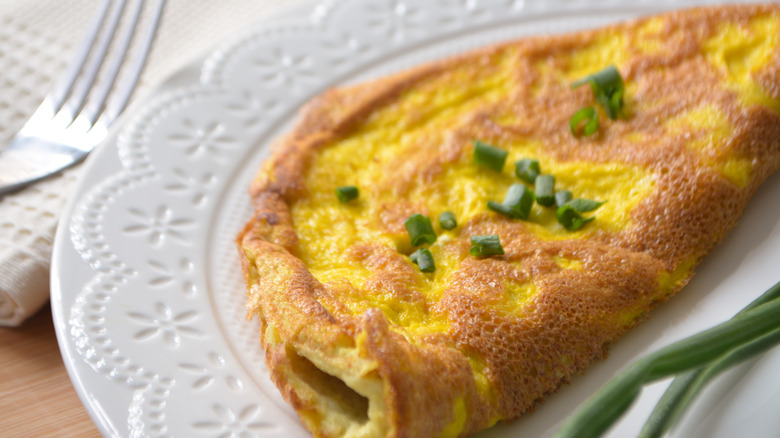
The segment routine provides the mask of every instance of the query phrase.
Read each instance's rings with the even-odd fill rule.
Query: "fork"
[[[0,155],[0,197],[43,179],[83,160],[107,135],[109,128],[126,106],[134,90],[145,64],[160,21],[166,0],[151,0],[151,14],[143,32],[139,30],[145,1],[137,0],[129,8],[126,0],[103,0],[71,62],[41,104]],[[134,58],[129,56],[131,44],[136,36],[140,38]]]

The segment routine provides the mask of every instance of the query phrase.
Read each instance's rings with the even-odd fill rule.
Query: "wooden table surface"
[[[73,388],[64,365],[57,342],[50,309],[48,305],[18,328],[0,327],[0,437],[100,437],[99,433]]]

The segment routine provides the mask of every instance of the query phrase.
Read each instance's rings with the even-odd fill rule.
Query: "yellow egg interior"
[[[771,98],[753,79],[753,73],[771,61],[780,43],[780,19],[775,15],[766,15],[752,20],[745,26],[729,23],[723,25],[719,28],[718,32],[705,42],[702,49],[706,58],[724,72],[729,86],[737,92],[745,105],[759,104],[771,107],[776,111],[780,112],[780,100]]]
[[[701,156],[702,162],[718,171],[734,184],[741,188],[746,186],[753,166],[751,160],[730,154],[723,148],[728,144],[728,140],[733,134],[733,128],[730,122],[722,112],[713,105],[705,104],[672,118],[665,123],[665,130],[674,135],[684,135],[690,138],[686,145]]]
[[[660,38],[658,36],[664,25],[664,20],[658,17],[647,20],[637,31],[637,48],[644,54],[648,54],[650,55],[659,53],[663,48],[664,41]]]
[[[419,149],[416,145],[444,142],[448,128],[458,123],[460,117],[507,95],[512,90],[512,50],[495,53],[490,65],[495,67],[484,72],[468,64],[445,75],[432,78],[404,95],[397,104],[377,112],[353,134],[325,148],[316,157],[308,175],[309,196],[297,202],[292,211],[299,238],[296,253],[320,282],[354,291],[346,300],[352,312],[357,315],[371,307],[381,308],[390,320],[413,335],[446,331],[449,327],[446,318],[428,312],[424,305],[397,302],[388,295],[358,293],[372,272],[346,256],[348,249],[361,242],[381,243],[408,255],[412,251],[406,233],[389,233],[378,227],[376,220],[385,201],[400,197],[415,205],[424,206],[435,225],[440,212],[453,211],[460,225],[489,212],[485,208],[489,200],[501,202],[510,185],[519,181],[514,174],[514,162],[523,158],[538,159],[544,172],[556,175],[556,190],[571,190],[577,197],[607,201],[598,211],[596,220],[580,231],[568,231],[556,221],[555,209],[535,206],[526,225],[542,239],[582,238],[599,230],[618,231],[630,225],[630,211],[653,190],[655,178],[649,171],[619,163],[560,162],[545,156],[543,144],[532,140],[499,145],[510,153],[501,173],[474,165],[471,149],[446,165],[434,178],[416,181],[403,189],[381,182],[426,158],[432,151]],[[430,247],[436,263],[436,272],[422,275],[418,288],[432,304],[439,299],[447,279],[459,267],[461,259],[442,249],[458,230],[447,232],[436,227],[439,240]],[[515,314],[536,291],[531,283],[523,285],[507,284],[508,296],[502,312]],[[587,62],[617,53],[622,42],[604,37],[605,55],[595,47],[572,62],[583,72]],[[347,204],[340,203],[334,194],[336,187],[353,184],[362,189],[359,198]]]

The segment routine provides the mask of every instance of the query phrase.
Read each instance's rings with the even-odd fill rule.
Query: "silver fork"
[[[145,0],[136,0],[133,5],[127,5],[127,0],[103,0],[85,38],[68,67],[38,108],[0,155],[0,197],[56,173],[84,159],[106,136],[109,128],[126,106],[141,74],[155,36],[166,0],[149,0],[152,12],[144,30],[140,30]],[[125,62],[129,55],[131,44],[136,37],[140,38],[135,56]],[[104,75],[98,80],[99,73]]]

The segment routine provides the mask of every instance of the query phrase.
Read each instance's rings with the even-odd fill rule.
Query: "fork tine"
[[[112,97],[100,119],[101,122],[107,125],[114,121],[127,105],[130,98],[136,86],[148,58],[152,45],[154,39],[161,20],[164,7],[167,0],[157,0],[154,6],[154,11],[150,21],[149,27],[146,31],[141,42],[140,49],[130,64],[132,66],[127,79],[122,82],[120,88],[116,89]],[[142,0],[138,3],[144,3]]]
[[[97,43],[93,48],[95,52],[87,64],[82,70],[82,74],[79,78],[72,92],[63,106],[62,110],[69,112],[67,122],[71,122],[82,109],[88,95],[94,83],[101,66],[105,59],[109,48],[118,27],[120,19],[126,4],[126,0],[119,0],[113,1],[109,0],[109,3],[116,3],[108,19],[107,26],[99,37]]]
[[[84,65],[98,35],[104,21],[111,2],[110,0],[105,0],[99,9],[89,27],[84,38],[62,76],[58,80],[54,85],[47,97],[54,113],[60,110],[65,100],[69,95]]]
[[[97,90],[93,86],[93,95],[85,105],[83,110],[79,117],[85,117],[88,121],[90,126],[94,123],[100,113],[103,109],[107,98],[116,80],[124,61],[131,42],[136,32],[136,28],[144,4],[144,0],[137,0],[135,6],[131,13],[131,17],[130,21],[126,26],[120,40],[113,64],[109,68],[107,75],[101,85]]]

